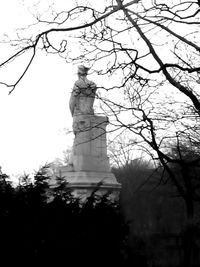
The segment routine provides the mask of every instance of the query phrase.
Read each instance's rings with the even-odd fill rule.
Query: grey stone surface
[[[94,82],[88,80],[87,77],[88,68],[79,65],[78,74],[78,79],[75,83],[72,91],[69,103],[70,110],[73,117],[73,123],[74,141],[70,161],[68,165],[60,168],[58,175],[64,177],[68,183],[68,186],[72,188],[77,192],[84,195],[84,192],[90,192],[99,186],[100,191],[105,192],[109,190],[119,192],[121,186],[116,180],[115,176],[111,173],[109,161],[107,154],[106,127],[108,123],[108,117],[95,115],[93,107],[96,91],[96,86]]]

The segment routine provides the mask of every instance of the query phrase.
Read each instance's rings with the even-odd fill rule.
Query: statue
[[[87,79],[87,76],[89,68],[86,67],[82,65],[81,64],[78,68],[78,79],[75,83],[72,91],[69,104],[71,113],[73,117],[79,115],[92,115],[94,114],[93,105],[97,88],[95,83]]]
[[[92,81],[88,80],[87,76],[89,68],[82,65],[78,67],[78,79],[74,84],[69,103],[69,107],[73,118],[73,131],[75,136],[70,159],[68,165],[61,167],[59,175],[63,176],[69,184],[69,187],[74,189],[74,191],[78,196],[90,193],[95,192],[97,187],[103,192],[106,192],[112,190],[119,192],[120,186],[117,182],[113,174],[110,170],[109,160],[107,154],[106,131],[106,127],[108,123],[108,118],[105,116],[100,116],[94,113],[93,106],[96,94],[97,88],[96,84]]]
[[[81,64],[78,68],[78,80],[74,84],[69,103],[69,107],[73,118],[73,126],[72,126],[75,137],[72,151],[69,163],[74,167],[76,155],[86,154],[84,153],[90,154],[91,140],[92,138],[91,133],[92,135],[91,117],[94,117],[94,111],[93,106],[95,98],[97,88],[94,82],[87,79],[87,75],[89,70],[90,69],[82,65]]]

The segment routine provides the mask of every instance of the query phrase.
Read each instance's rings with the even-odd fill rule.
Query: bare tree
[[[72,9],[52,13],[49,20],[38,15],[36,25],[42,25],[42,30],[38,32],[32,27],[26,29],[31,32],[28,38],[21,37],[14,42],[18,45],[18,51],[0,63],[1,68],[13,63],[18,57],[27,54],[27,62],[21,74],[15,81],[10,83],[1,79],[1,84],[10,88],[11,94],[27,72],[35,57],[38,50],[59,54],[68,62],[80,62],[89,63],[95,73],[107,78],[102,81],[99,97],[104,110],[110,117],[112,129],[120,130],[124,129],[130,132],[150,155],[155,160],[162,166],[168,177],[173,183],[185,203],[187,216],[187,228],[190,229],[194,222],[194,203],[198,203],[200,199],[199,185],[200,177],[191,175],[191,168],[199,166],[200,158],[197,152],[194,157],[185,157],[183,148],[187,147],[190,151],[197,151],[199,146],[200,94],[199,88],[200,80],[200,54],[199,31],[200,24],[199,17],[200,12],[199,1],[193,0],[171,0],[167,1],[157,0],[146,1],[142,0],[125,1],[119,0],[107,0],[102,8],[97,8],[93,2],[75,1]],[[174,171],[173,164],[179,165],[179,175]],[[176,147],[177,153],[170,154],[172,147]],[[189,266],[189,251],[186,258],[186,265]],[[73,49],[74,45],[78,48],[79,52]]]
[[[111,166],[114,167],[120,168],[125,166],[131,163],[131,161],[135,159],[136,157],[139,158],[141,157],[143,151],[144,150],[139,147],[138,140],[132,140],[129,136],[129,131],[124,131],[118,135],[113,138],[114,137],[109,138],[112,140],[108,140],[108,154],[110,161]],[[139,150],[141,149],[142,151]]]

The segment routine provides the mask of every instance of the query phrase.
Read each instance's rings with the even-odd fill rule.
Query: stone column
[[[106,127],[108,123],[108,119],[107,117],[91,115],[79,115],[74,117],[74,119],[75,137],[72,156],[73,171],[85,171],[106,172],[110,172],[109,160],[107,156],[106,135]]]
[[[106,127],[108,123],[108,118],[103,116],[89,115],[79,115],[74,117],[73,126],[75,134],[74,143],[72,151],[72,157],[70,166],[61,167],[58,174],[65,178],[68,183],[68,187],[72,188],[75,196],[81,196],[85,197],[90,195],[94,190],[97,190],[98,194],[103,194],[109,191],[111,194],[111,198],[118,199],[121,186],[117,181],[114,175],[111,171],[109,160],[107,153]]]

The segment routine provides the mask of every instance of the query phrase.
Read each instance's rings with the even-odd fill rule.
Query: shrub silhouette
[[[13,188],[6,179],[0,181],[0,194],[1,206],[0,213],[1,239],[0,243],[1,259],[5,261],[7,266],[11,261],[17,264],[29,266],[43,263],[44,265],[51,264],[53,261],[60,264],[64,262],[64,266],[71,266],[70,262],[74,264],[85,264],[95,266],[109,264],[115,265],[123,262],[123,251],[125,238],[127,229],[123,221],[118,204],[110,201],[108,196],[99,197],[93,194],[83,203],[73,197],[69,191],[65,190],[62,193],[61,187],[55,188],[52,193],[54,197],[49,203],[47,191],[49,190],[47,182],[49,178],[47,174],[47,168],[42,168],[34,176],[35,183],[27,182],[28,177],[23,177],[25,182]]]

